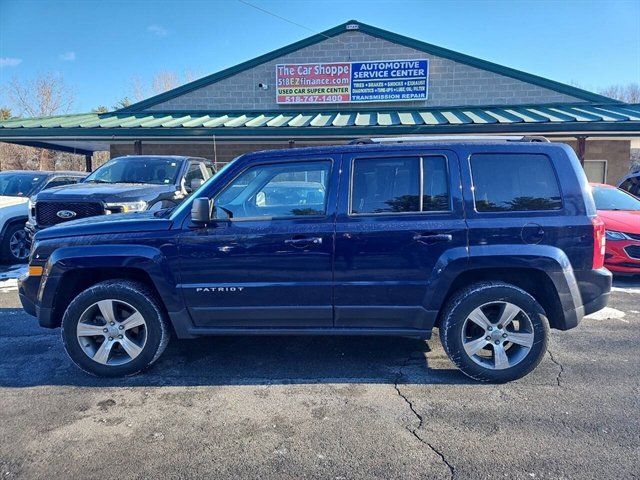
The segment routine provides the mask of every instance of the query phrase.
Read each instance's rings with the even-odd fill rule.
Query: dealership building
[[[43,118],[0,121],[0,141],[86,154],[88,169],[95,151],[109,151],[112,157],[128,154],[176,154],[206,157],[222,164],[247,151],[341,143],[364,137],[427,135],[542,135],[572,144],[591,181],[614,183],[630,169],[631,143],[640,137],[640,105],[623,103],[597,94],[354,21],[350,21],[326,31],[119,110],[102,114],[92,113]]]

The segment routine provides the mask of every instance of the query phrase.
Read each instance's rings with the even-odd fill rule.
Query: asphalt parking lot
[[[640,473],[640,367],[638,347],[640,340],[640,280],[617,280],[610,308],[587,319],[574,331],[552,333],[548,355],[534,373],[519,381],[501,386],[474,384],[452,367],[435,336],[428,342],[402,338],[222,337],[172,342],[161,360],[146,374],[122,380],[94,379],[77,370],[65,356],[57,330],[40,330],[35,319],[21,312],[12,269],[0,273],[0,478],[355,478],[515,478],[536,479],[637,478]]]

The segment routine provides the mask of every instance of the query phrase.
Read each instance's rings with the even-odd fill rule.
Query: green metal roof
[[[325,31],[221,71],[207,76],[121,109],[122,112],[140,111],[197,89],[201,88],[301,49],[324,41],[350,30],[353,26],[357,26],[357,30],[366,34],[436,56],[516,79],[590,102],[611,103],[621,103],[617,100],[593,93],[582,89],[471,56],[398,34],[354,20],[352,20]]]
[[[135,113],[115,112],[100,114],[93,113],[40,118],[6,120],[0,123],[0,139],[10,140],[19,137],[93,137],[107,140],[112,136],[157,137],[191,137],[218,135],[224,137],[253,136],[265,138],[291,135],[312,137],[331,136],[354,136],[374,134],[537,132],[640,132],[640,104],[562,104],[414,109],[306,110],[262,112],[222,112],[184,111]]]

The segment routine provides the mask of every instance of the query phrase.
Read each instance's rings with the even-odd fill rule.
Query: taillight
[[[592,218],[593,230],[593,269],[598,269],[604,267],[605,251],[605,244],[606,240],[605,233],[605,225],[601,218],[597,217]]]

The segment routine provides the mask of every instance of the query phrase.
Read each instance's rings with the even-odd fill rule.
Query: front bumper
[[[37,297],[41,282],[45,280],[45,277],[35,276],[25,276],[18,279],[19,298],[25,312],[30,315],[37,317],[40,326],[47,328],[56,328],[59,326],[54,320],[52,316],[52,308],[42,308]]]
[[[34,224],[29,221],[27,221],[25,225],[25,230],[27,234],[27,241],[30,247],[32,245],[33,239],[35,235],[40,229]]]
[[[606,244],[605,265],[612,272],[624,274],[640,274],[640,254],[635,254],[640,251],[640,241],[636,240],[607,240]]]
[[[20,289],[19,294],[19,298],[23,308],[26,313],[32,316],[37,317],[37,308],[35,302],[31,299]]]

